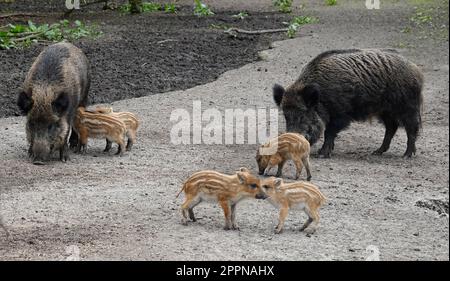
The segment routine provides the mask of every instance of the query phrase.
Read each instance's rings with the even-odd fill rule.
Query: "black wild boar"
[[[334,50],[325,52],[319,55],[306,65],[297,81],[285,90],[282,86],[276,84],[273,89],[275,103],[282,108],[286,121],[287,132],[296,132],[305,136],[311,144],[316,143],[324,130],[324,143],[318,155],[329,158],[334,147],[334,140],[339,132],[349,126],[352,121],[364,121],[371,117],[378,117],[385,126],[386,130],[382,146],[372,154],[379,155],[388,150],[391,141],[399,126],[404,126],[408,139],[405,157],[411,157],[416,151],[415,143],[421,123],[422,94],[423,76],[417,66],[393,51],[387,50],[365,50],[353,49],[349,50]]]
[[[67,141],[77,108],[82,105],[86,107],[90,82],[89,66],[87,59],[81,50],[69,43],[58,43],[45,48],[36,59],[28,73],[17,101],[18,106],[22,113],[27,115],[26,130],[29,147],[28,153],[34,164],[42,164],[49,158],[53,151],[59,151],[61,161],[68,161],[68,145]],[[77,138],[72,129],[71,140],[71,145],[76,145]]]

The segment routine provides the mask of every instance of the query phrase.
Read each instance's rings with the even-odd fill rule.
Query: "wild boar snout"
[[[32,147],[32,160],[33,164],[38,165],[43,165],[45,161],[47,161],[49,157],[51,151],[50,149],[50,145],[44,140],[35,140]]]
[[[257,199],[261,199],[263,200],[267,198],[268,196],[263,192],[261,191],[259,192],[255,195],[256,200]]]

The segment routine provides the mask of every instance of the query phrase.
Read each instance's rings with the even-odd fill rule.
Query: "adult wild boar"
[[[385,50],[368,50],[352,49],[350,50],[334,50],[325,52],[319,55],[306,65],[297,81],[285,90],[282,86],[276,84],[273,89],[275,103],[282,109],[286,120],[286,127],[288,132],[297,132],[305,136],[311,144],[315,144],[324,130],[324,142],[322,148],[318,151],[320,156],[329,158],[334,147],[334,140],[339,132],[349,126],[352,121],[363,121],[375,116],[379,118],[386,128],[382,146],[372,153],[378,156],[388,150],[391,141],[399,126],[403,126],[406,130],[408,141],[404,157],[411,157],[416,151],[415,143],[421,123],[421,116],[423,76],[417,66],[393,51]]]
[[[81,50],[69,43],[57,43],[46,48],[41,52],[32,65],[26,77],[23,88],[18,97],[17,104],[22,113],[27,115],[26,130],[29,147],[28,153],[34,164],[43,164],[54,151],[59,151],[60,161],[68,161],[68,146],[67,142],[77,108],[81,106],[86,106],[90,81],[89,67],[87,59]],[[76,135],[72,130],[71,145],[77,143]]]

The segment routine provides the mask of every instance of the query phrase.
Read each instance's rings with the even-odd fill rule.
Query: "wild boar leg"
[[[29,158],[33,157],[33,148],[32,150],[33,145],[34,144],[30,143],[28,151],[28,156]]]
[[[69,160],[69,146],[68,142],[69,138],[69,134],[71,134],[70,129],[69,129],[64,137],[64,139],[61,144],[59,150],[60,161],[65,162]]]
[[[281,177],[282,175],[282,171],[283,167],[286,162],[286,160],[281,161],[278,165],[278,169],[276,175],[276,177]]]
[[[372,153],[374,155],[380,155],[388,150],[392,139],[396,132],[398,128],[398,122],[394,119],[388,116],[385,115],[381,117],[381,119],[385,126],[386,132],[385,130],[385,135],[381,147]]]
[[[231,213],[229,201],[226,199],[219,199],[219,203],[222,208],[224,212],[225,220],[225,224],[224,229],[226,230],[230,230],[231,228],[232,223],[231,222]]]
[[[136,136],[135,133],[130,131],[128,134],[128,139],[126,149],[127,151],[131,151],[134,143],[135,143]]]
[[[124,143],[122,139],[118,140],[117,141],[117,142],[119,146],[118,145],[118,150],[116,154],[117,155],[118,155],[122,156],[123,154],[123,152],[125,149]]]
[[[279,217],[279,221],[277,226],[274,233],[279,234],[282,232],[285,220],[288,214],[289,208],[288,206],[282,206],[280,209]]]
[[[319,214],[317,210],[313,210],[311,209],[305,208],[305,212],[307,213],[309,217],[308,221],[311,220],[309,227],[307,226],[306,230],[304,231],[308,234],[312,234],[316,231],[320,218]]]
[[[403,157],[409,158],[414,154],[416,153],[416,148],[415,144],[419,129],[419,124],[418,117],[412,116],[410,118],[406,118],[402,120],[402,122],[405,128],[407,135],[407,149]]]
[[[59,148],[60,157],[60,161],[65,162],[69,160],[70,160],[69,155],[69,147],[66,141],[60,149]]]
[[[331,156],[332,148],[334,145],[334,139],[336,138],[337,134],[334,133],[334,134],[331,133],[326,131],[325,134],[325,139],[323,144],[318,153],[319,155],[325,158],[330,158]]]
[[[264,176],[267,176],[268,175],[270,170],[274,167],[278,165],[279,163],[278,159],[273,155],[272,155],[266,168],[264,172]]]
[[[87,144],[87,140],[85,143],[83,140],[79,139],[77,146],[77,150],[76,151],[81,154],[85,154],[86,152]]]
[[[74,129],[72,128],[69,140],[69,147],[72,149],[74,149],[78,147],[78,142],[79,142],[77,133],[76,133]]]
[[[192,195],[188,194],[186,194],[186,198],[184,203],[183,203],[181,207],[182,217],[181,223],[184,225],[187,225],[188,209],[189,209],[191,205],[193,200],[195,199]]]
[[[88,140],[88,132],[83,128],[82,127],[78,133],[78,137],[77,150],[75,150],[79,153],[86,153],[86,149]]]
[[[86,154],[87,150],[87,144],[83,144],[79,142],[78,143],[78,152],[81,154]]]
[[[327,124],[324,135],[325,139],[323,145],[319,151],[319,155],[325,158],[329,158],[331,157],[331,153],[334,149],[334,142],[337,135],[340,131],[348,126],[350,122],[347,120],[338,119],[340,120],[334,120],[334,121]]]
[[[236,222],[236,207],[237,203],[232,203],[231,206],[231,217],[232,229],[234,230],[238,230],[240,229],[237,223]]]
[[[195,215],[192,208],[189,208],[188,210],[189,218],[194,222],[196,222],[197,221],[195,217]]]
[[[303,163],[301,159],[295,159],[294,161],[296,168],[296,178],[294,179],[299,179],[303,168]]]
[[[195,217],[195,215],[193,211],[193,208],[197,206],[202,201],[200,197],[195,200],[193,200],[190,204],[189,209],[188,207],[189,218],[194,222],[196,222],[197,221]]]
[[[110,140],[106,139],[106,146],[104,150],[104,152],[109,152],[112,147],[112,142]]]
[[[312,177],[311,175],[310,166],[309,156],[307,156],[302,159],[303,164],[305,167],[307,174],[307,181],[310,181]]]
[[[307,220],[300,229],[300,231],[304,231],[311,223],[313,220],[309,215],[307,212],[308,216],[308,219]]]

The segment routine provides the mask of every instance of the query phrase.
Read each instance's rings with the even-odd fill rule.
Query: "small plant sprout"
[[[250,15],[246,12],[239,12],[239,13],[232,16],[233,18],[237,18],[242,20],[249,16]]]
[[[291,23],[288,28],[287,35],[290,38],[294,38],[296,33],[298,30],[300,26],[298,23]]]
[[[427,10],[425,9],[417,9],[416,13],[414,15],[411,19],[411,21],[418,25],[430,24],[431,23],[433,19],[432,14],[432,9]]]
[[[177,11],[176,5],[172,3],[168,3],[170,4],[165,4],[164,7],[164,11],[167,13],[176,13]]]
[[[317,19],[313,17],[307,16],[295,16],[291,22],[292,23],[296,23],[300,25],[316,23],[317,21]]]
[[[194,12],[195,15],[200,17],[203,16],[207,16],[214,15],[214,12],[205,4],[200,1],[202,0],[194,0],[195,3]]]
[[[176,5],[173,3],[162,4],[151,2],[143,2],[141,8],[141,12],[158,12],[163,11],[166,13],[176,13]],[[129,3],[125,3],[127,4],[124,4],[119,7],[119,11],[126,14],[131,13],[131,6]]]
[[[163,9],[162,5],[158,3],[148,2],[143,2],[142,5],[142,12],[154,12],[161,11]]]
[[[287,37],[291,38],[295,37],[295,35],[300,27],[301,26],[307,24],[317,23],[317,19],[313,17],[307,16],[296,16],[288,23],[284,23],[288,25]]]
[[[277,7],[279,12],[286,13],[290,13],[292,10],[292,0],[274,0],[273,3],[274,6]]]
[[[326,0],[325,2],[327,6],[333,6],[337,5],[337,0]]]

